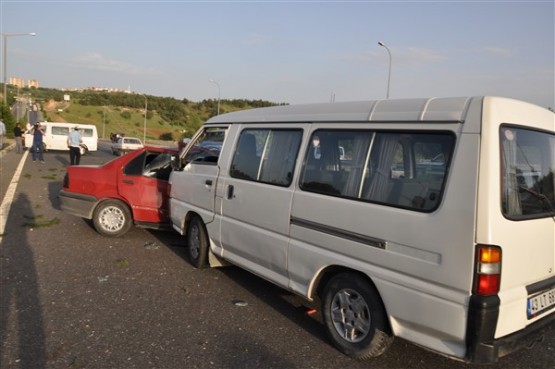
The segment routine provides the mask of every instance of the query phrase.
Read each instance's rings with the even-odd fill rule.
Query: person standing
[[[69,133],[67,141],[70,152],[70,165],[79,165],[80,161],[81,154],[80,149],[80,145],[82,142],[82,137],[78,127],[76,126],[73,131]]]
[[[6,134],[6,127],[3,121],[1,119],[0,122],[0,150],[2,150],[3,149],[4,137]]]
[[[43,139],[44,133],[40,128],[40,124],[36,123],[33,129],[33,144],[31,148],[32,154],[32,160],[36,162],[37,151],[38,153],[38,157],[41,162],[44,163],[43,152]]]
[[[13,130],[14,135],[16,144],[16,151],[17,153],[21,153],[23,151],[22,142],[22,136],[23,132],[21,128],[19,123],[17,123]]]

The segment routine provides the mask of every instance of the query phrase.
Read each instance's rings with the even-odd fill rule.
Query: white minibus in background
[[[331,342],[344,354],[362,360],[383,354],[396,336],[446,356],[470,363],[493,363],[506,354],[541,341],[546,330],[553,328],[555,316],[555,114],[547,109],[521,101],[497,97],[458,97],[352,102],[273,107],[236,112],[213,117],[202,126],[176,162],[171,176],[170,211],[173,228],[185,236],[190,261],[198,268],[232,263],[311,301],[319,297],[324,326]]]
[[[67,139],[70,132],[77,126],[82,136],[81,153],[83,155],[90,151],[98,151],[98,135],[96,126],[92,125],[75,123],[39,122],[40,128],[45,133],[43,137],[44,147],[45,150],[69,150]],[[32,135],[34,127],[32,127],[25,132],[25,146],[29,148],[32,146],[33,142],[33,135]]]

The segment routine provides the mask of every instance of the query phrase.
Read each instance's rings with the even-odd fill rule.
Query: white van
[[[43,138],[45,152],[47,150],[69,150],[67,143],[67,139],[70,132],[77,126],[82,136],[81,153],[83,155],[90,151],[98,151],[98,136],[97,129],[95,125],[73,123],[41,122],[39,122],[41,129],[45,134]],[[33,127],[25,132],[25,146],[29,148],[33,145]]]
[[[539,341],[555,321],[555,117],[552,111],[527,103],[500,97],[463,97],[369,101],[272,107],[215,116],[204,124],[181,155],[171,176],[170,210],[173,227],[185,237],[190,260],[197,267],[229,262],[311,300],[320,297],[324,322],[329,338],[340,351],[354,358],[364,359],[381,355],[396,336],[455,359],[476,363],[493,363],[506,354]]]

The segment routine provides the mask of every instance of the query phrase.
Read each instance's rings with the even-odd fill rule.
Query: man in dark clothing
[[[17,153],[21,153],[23,151],[22,140],[22,136],[23,132],[21,128],[19,123],[17,123],[13,130],[14,135],[16,144],[16,151]]]
[[[38,154],[39,160],[43,163],[44,163],[43,152],[43,139],[44,133],[40,128],[40,124],[36,123],[33,129],[33,144],[31,148],[32,154],[32,160],[36,162],[36,156],[38,150]]]

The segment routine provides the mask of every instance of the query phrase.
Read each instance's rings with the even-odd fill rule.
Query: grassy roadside
[[[144,113],[144,109],[137,109],[112,106],[105,106],[103,107],[84,105],[74,102],[62,102],[50,101],[42,106],[43,113],[48,121],[57,122],[66,122],[88,124],[96,125],[100,139],[101,138],[109,139],[111,132],[116,133],[123,133],[128,136],[143,138],[145,124]],[[168,122],[164,121],[156,111],[149,111],[146,121],[146,138],[147,142],[156,141],[161,141],[161,136],[173,138],[167,141],[174,141],[180,138],[184,135],[189,136],[195,132],[183,132],[183,127],[177,126],[173,126]]]

